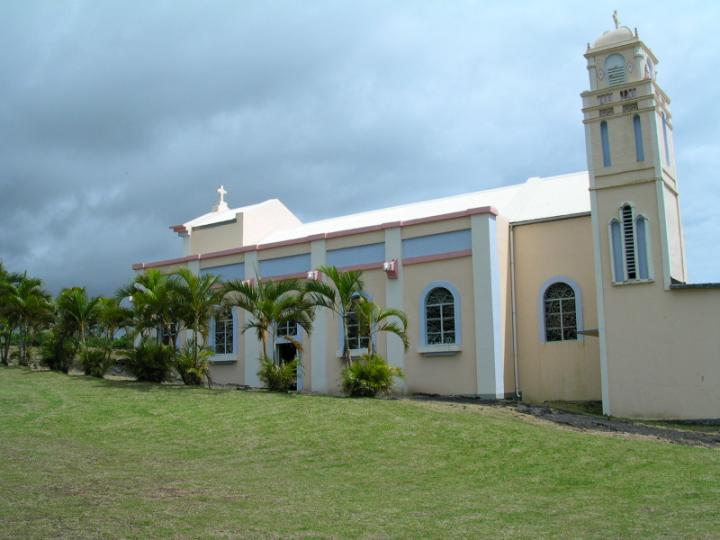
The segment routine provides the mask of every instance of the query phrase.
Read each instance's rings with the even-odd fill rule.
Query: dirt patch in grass
[[[674,443],[690,445],[700,445],[714,447],[720,447],[720,433],[688,430],[670,424],[666,426],[654,425],[649,425],[639,422],[603,417],[587,414],[580,414],[561,410],[545,406],[517,403],[517,411],[559,424],[566,425],[580,430],[591,431],[601,431],[652,437]]]
[[[446,397],[417,395],[412,398],[422,401],[455,404],[463,408],[474,405],[495,408],[512,409],[519,413],[581,431],[592,431],[653,438],[677,444],[713,447],[720,447],[720,425],[712,423],[707,424],[650,422],[634,421],[601,416],[594,413],[594,407],[588,408],[588,412],[583,412],[584,408],[571,403],[571,410],[565,410],[554,407],[510,401],[492,401],[468,397],[450,396]]]

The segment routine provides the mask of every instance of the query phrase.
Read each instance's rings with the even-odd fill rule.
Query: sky
[[[41,277],[53,293],[66,286],[84,285],[92,294],[110,294],[132,278],[131,263],[181,256],[181,241],[168,227],[208,212],[222,183],[232,207],[278,197],[304,221],[522,182],[533,176],[548,176],[587,169],[580,95],[588,86],[584,54],[587,44],[613,26],[611,14],[617,8],[622,23],[634,28],[659,59],[657,81],[671,98],[682,211],[691,281],[720,281],[720,177],[717,167],[720,156],[720,39],[720,4],[713,2],[519,2],[256,1],[62,1],[6,0],[0,3],[0,258],[7,268]]]

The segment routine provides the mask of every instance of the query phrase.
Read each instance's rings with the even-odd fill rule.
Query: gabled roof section
[[[217,211],[212,211],[179,225],[174,225],[169,228],[179,233],[188,233],[194,228],[234,221],[238,214],[248,214],[258,210],[267,210],[279,205],[286,209],[283,203],[278,199],[270,199],[259,203],[236,208]]]

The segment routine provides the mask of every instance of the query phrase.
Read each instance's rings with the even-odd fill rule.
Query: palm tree
[[[224,293],[218,276],[209,274],[197,275],[187,268],[182,268],[170,276],[168,285],[173,301],[174,309],[185,328],[193,332],[193,338],[189,343],[189,368],[194,374],[202,373],[207,376],[207,369],[199,364],[206,366],[206,354],[201,354],[199,341],[201,337],[204,344],[208,342],[209,321],[216,312],[223,299]],[[185,381],[185,370],[181,370],[181,374]],[[199,379],[193,376],[193,382]]]
[[[88,297],[86,290],[82,287],[70,287],[62,290],[58,296],[56,303],[60,318],[66,328],[70,329],[71,334],[78,338],[81,352],[87,351],[87,344],[86,340],[88,336],[97,323],[99,312],[99,305],[100,299],[97,297]]]
[[[0,363],[8,366],[9,360],[9,351],[14,328],[11,322],[10,303],[10,299],[14,289],[14,283],[17,279],[17,275],[9,273],[0,260]]]
[[[342,357],[346,365],[351,364],[351,355],[349,345],[349,339],[348,324],[355,307],[362,295],[364,285],[361,271],[342,271],[333,266],[324,265],[317,269],[330,280],[331,284],[318,280],[307,281],[305,288],[317,305],[327,308],[341,318],[344,338]]]
[[[368,343],[368,354],[372,356],[374,352],[373,337],[380,332],[385,332],[393,334],[399,337],[402,341],[405,351],[407,351],[409,344],[407,333],[407,319],[406,315],[403,311],[392,308],[383,309],[374,302],[367,300],[363,300],[356,303],[354,307],[356,315],[360,324],[360,328],[361,334],[369,336]]]
[[[164,273],[157,269],[150,269],[144,273],[137,275],[132,283],[118,291],[118,296],[122,298],[130,298],[133,304],[135,330],[143,337],[147,337],[147,332],[156,331],[158,341],[166,339],[175,350],[178,331],[179,314],[177,313],[178,305],[174,297],[174,291],[170,284],[169,275]]]
[[[50,323],[52,316],[51,296],[43,289],[41,280],[36,278],[28,278],[26,273],[5,280],[4,287],[4,309],[6,321],[6,342],[4,346],[8,348],[2,353],[9,353],[9,342],[13,332],[17,329],[19,335],[20,363],[26,366],[29,362],[28,342],[34,341],[34,334],[43,326]],[[3,361],[7,363],[7,355],[3,354]]]
[[[109,362],[112,351],[112,345],[118,331],[121,329],[127,330],[132,324],[132,310],[126,308],[121,305],[122,299],[117,297],[100,297],[98,303],[98,308],[97,317],[98,325],[104,334],[106,343],[105,347],[106,361]]]
[[[232,280],[226,283],[224,289],[226,305],[239,307],[247,312],[251,317],[242,329],[243,333],[253,328],[262,347],[262,360],[272,357],[275,362],[275,330],[276,325],[287,322],[294,322],[308,334],[312,332],[312,325],[314,318],[316,305],[305,291],[300,281],[296,279],[274,280],[259,279],[255,281]],[[272,354],[268,354],[268,335],[272,341]],[[301,350],[301,343],[293,343],[297,348]]]

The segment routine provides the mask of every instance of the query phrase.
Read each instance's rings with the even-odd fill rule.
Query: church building
[[[669,99],[655,78],[656,57],[634,31],[616,22],[615,28],[601,35],[585,52],[590,88],[582,94],[588,171],[547,178],[534,178],[505,187],[304,223],[277,199],[230,209],[221,186],[218,203],[207,214],[172,228],[182,239],[184,255],[176,259],[135,264],[134,271],[157,268],[170,272],[181,267],[227,279],[283,278],[324,279],[315,269],[328,263],[342,269],[362,269],[367,296],[382,306],[407,312],[410,347],[406,352],[397,336],[377,336],[377,351],[406,374],[396,387],[399,392],[478,396],[492,399],[517,398],[533,402],[602,400],[604,413],[626,417],[699,419],[720,417],[720,284],[688,284]],[[290,324],[277,328],[278,355],[294,358],[294,341],[303,342],[298,390],[330,394],[339,392],[344,338],[338,318],[320,309],[309,337]],[[259,345],[253,333],[242,334],[245,312],[235,310],[211,322],[210,345],[214,350],[212,378],[221,383],[258,386]],[[353,356],[362,354],[365,346],[356,326],[348,332]]]

